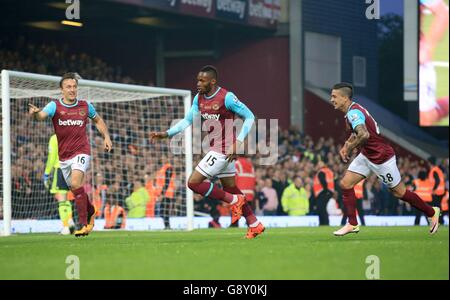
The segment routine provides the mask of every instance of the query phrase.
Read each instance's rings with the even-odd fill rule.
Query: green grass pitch
[[[227,279],[231,280],[248,279],[366,279],[366,269],[370,266],[370,262],[366,263],[366,258],[371,255],[379,257],[380,279],[449,279],[449,238],[448,227],[441,227],[436,235],[430,236],[427,227],[361,227],[361,233],[339,237],[332,236],[333,227],[299,227],[297,228],[268,228],[264,234],[253,240],[242,239],[246,230],[242,228],[222,229],[204,229],[187,232],[176,231],[170,232],[128,232],[124,231],[94,232],[87,237],[61,236],[54,234],[26,234],[0,238],[0,279],[66,279],[66,258],[70,255],[78,255],[80,263],[80,279]]]

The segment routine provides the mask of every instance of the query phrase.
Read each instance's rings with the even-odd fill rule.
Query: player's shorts
[[[65,194],[68,192],[69,188],[65,180],[61,169],[56,167],[53,176],[52,185],[50,191],[51,194]]]
[[[387,161],[381,164],[374,164],[366,157],[361,153],[351,162],[348,168],[349,171],[365,176],[367,178],[371,172],[374,172],[380,180],[384,183],[390,188],[394,188],[399,184],[401,180],[401,176],[396,163],[396,157],[395,155]]]
[[[71,183],[71,178],[72,170],[79,170],[83,172],[84,174],[88,170],[90,163],[90,155],[84,154],[79,154],[72,158],[65,161],[60,161],[60,168],[63,174],[65,180],[68,186],[70,187]]]
[[[236,172],[235,163],[234,161],[228,162],[226,159],[226,155],[224,154],[213,151],[209,151],[199,163],[195,169],[200,173],[209,179],[211,179],[214,177],[222,178],[227,177],[231,177],[235,176]]]
[[[420,94],[419,95],[419,108],[420,112],[424,112],[432,110],[438,106],[436,99],[436,73],[434,65],[430,61],[430,63],[420,65],[420,69],[419,74],[420,78],[419,83],[420,84],[419,89]]]

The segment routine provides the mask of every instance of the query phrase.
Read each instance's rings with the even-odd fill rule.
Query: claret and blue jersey
[[[369,138],[365,144],[361,146],[361,153],[365,156],[372,162],[376,164],[382,164],[396,154],[393,149],[385,140],[380,134],[380,130],[378,125],[374,118],[372,117],[366,109],[357,103],[353,102],[350,106],[347,112],[345,117],[348,123],[354,132],[359,125],[365,125],[369,134]]]
[[[185,118],[167,131],[169,137],[173,136],[182,131],[192,124],[193,120],[196,116],[200,115],[207,128],[211,128],[208,131],[212,149],[222,153],[225,151],[225,144],[229,145],[236,140],[233,128],[226,123],[226,120],[234,120],[236,114],[244,118],[244,123],[237,139],[242,142],[248,134],[254,122],[254,115],[247,106],[238,99],[234,93],[230,92],[220,86],[214,94],[208,97],[199,93],[194,97],[193,104],[189,112]],[[222,130],[212,130],[220,124]]]
[[[77,99],[75,103],[71,105],[67,105],[61,99],[50,102],[44,107],[43,111],[47,113],[52,120],[58,142],[58,151],[60,161],[64,161],[72,158],[79,154],[83,154],[90,155],[90,146],[86,131],[87,119],[88,118],[94,119],[97,115],[96,111],[93,105],[86,101]]]
[[[43,109],[43,111],[47,113],[49,117],[53,118],[56,112],[57,106],[56,101],[52,101],[47,104]],[[88,106],[88,114],[89,118],[93,119],[96,115],[96,111],[93,105],[89,102],[87,102]],[[59,103],[63,106],[69,108],[73,108],[77,106],[79,104],[79,100],[77,99],[75,103],[71,105],[65,104],[60,98]]]

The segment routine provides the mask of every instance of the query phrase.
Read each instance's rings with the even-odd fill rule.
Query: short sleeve
[[[239,100],[235,94],[231,92],[227,92],[225,99],[225,105],[227,109],[234,112],[239,114],[242,109],[243,111],[244,104]]]
[[[359,110],[355,109],[351,109],[347,114],[347,118],[351,124],[353,130],[354,129],[359,125],[364,124],[365,124],[365,117],[363,113]]]
[[[88,115],[90,119],[91,119],[95,118],[97,114],[95,109],[93,105],[89,102],[88,103]]]
[[[50,116],[52,119],[56,112],[56,104],[54,101],[50,102],[43,108],[43,110],[44,112],[48,114],[49,118]]]

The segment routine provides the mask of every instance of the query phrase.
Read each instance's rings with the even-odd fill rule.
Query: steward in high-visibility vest
[[[157,193],[161,198],[161,216],[163,217],[165,228],[168,229],[170,228],[169,217],[173,209],[171,209],[174,204],[175,194],[175,172],[170,162],[166,159],[165,164],[157,171],[156,176],[156,185]]]
[[[146,205],[149,200],[149,196],[147,191],[143,185],[143,180],[138,179],[133,182],[133,191],[130,196],[128,196],[125,200],[128,210],[128,218],[141,218],[145,217],[146,213]]]
[[[432,185],[428,178],[427,178],[425,173],[424,179],[418,178],[413,180],[413,184],[415,193],[425,202],[432,202]]]
[[[436,162],[436,158],[431,156],[428,160],[430,166],[430,170],[428,174],[428,178],[432,186],[432,201],[430,205],[440,207],[444,196],[446,191],[445,184],[445,177],[443,172]],[[444,220],[441,214],[440,221],[441,222]]]
[[[318,172],[314,178],[313,185],[313,189],[314,197],[316,201],[318,216],[319,214],[319,225],[329,225],[329,218],[328,213],[326,208],[329,200],[333,195],[335,186],[334,185],[334,175],[332,171],[326,166],[324,161],[318,161],[317,166]]]
[[[106,202],[108,186],[107,185],[103,183],[103,178],[102,174],[98,173],[97,172],[95,179],[96,183],[95,188],[93,194],[93,204],[96,208],[97,209],[97,213],[96,215],[97,217],[101,217],[102,213],[104,209],[103,209]]]
[[[432,185],[432,194],[438,196],[443,196],[445,193],[445,179],[444,174],[439,166],[434,166],[430,169],[429,173],[428,178],[430,182]]]
[[[119,205],[117,203],[112,205],[108,202],[107,202],[104,209],[105,223],[104,229],[117,229],[121,228],[121,229],[125,228],[126,224],[126,213],[124,209]]]
[[[420,172],[419,170],[418,178],[413,180],[413,189],[416,194],[425,202],[431,202],[433,201],[432,196],[432,192],[433,186],[431,182],[427,176],[427,172],[425,170],[421,170]],[[415,225],[420,225],[420,221],[422,214],[422,212],[417,209],[415,211]],[[427,217],[427,221],[428,223],[428,219]]]
[[[158,196],[159,191],[158,190],[155,185],[155,178],[151,177],[146,183],[145,187],[149,195],[149,201],[147,202],[146,211],[146,217],[149,217],[154,218],[155,216],[155,206]]]
[[[449,193],[447,190],[441,202],[441,208],[442,212],[449,214],[448,213],[448,207]]]
[[[334,192],[335,187],[334,184],[334,175],[332,171],[327,167],[321,167],[318,172],[314,178],[313,187],[314,196],[317,198],[319,195],[325,188],[332,192]]]
[[[288,186],[283,192],[281,200],[283,209],[285,213],[286,213],[290,216],[301,216],[306,215],[309,211],[309,192],[305,189],[303,181],[299,176],[296,176],[293,183]]]
[[[156,178],[156,187],[158,191],[158,195],[166,198],[170,198],[173,199],[175,195],[175,178],[176,176],[172,166],[170,163],[166,163],[157,171]]]

